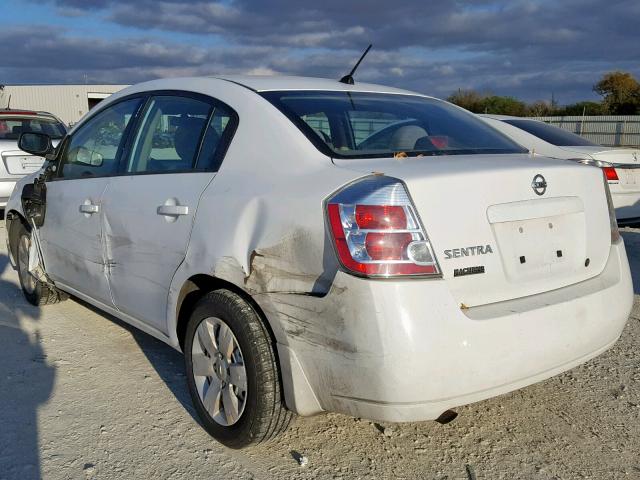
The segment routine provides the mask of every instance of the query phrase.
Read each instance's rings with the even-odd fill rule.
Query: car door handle
[[[80,205],[79,210],[82,213],[89,214],[93,214],[97,213],[101,210],[100,209],[99,205],[97,205],[89,203],[85,203],[85,204]]]
[[[164,216],[174,216],[189,215],[189,207],[185,205],[162,205],[157,207],[157,214]]]

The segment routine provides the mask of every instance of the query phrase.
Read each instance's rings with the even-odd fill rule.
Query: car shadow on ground
[[[41,309],[31,305],[26,301],[17,282],[7,280],[6,270],[11,268],[6,254],[0,254],[0,478],[42,479],[38,437],[38,408],[49,400],[52,393],[56,375],[56,367],[47,361],[47,356],[41,345],[42,341],[36,322],[41,320]]]
[[[129,332],[158,375],[183,407],[197,423],[201,423],[193,406],[186,381],[184,365],[184,357],[181,353],[165,343],[117,318],[78,298],[73,297],[74,300],[97,314],[110,320]]]

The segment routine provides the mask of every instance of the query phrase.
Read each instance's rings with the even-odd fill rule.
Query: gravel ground
[[[384,425],[333,414],[297,420],[287,433],[274,443],[243,451],[231,451],[214,442],[199,426],[188,396],[181,355],[164,344],[75,300],[40,309],[27,304],[20,291],[16,274],[7,263],[3,226],[0,231],[0,479],[178,478],[239,479],[369,478],[446,479],[599,479],[640,478],[640,357],[636,349],[640,338],[640,306],[637,301],[623,336],[611,350],[582,366],[560,376],[513,393],[458,409],[459,418],[445,426],[432,422]],[[638,293],[640,286],[640,230],[625,229],[624,235]],[[299,454],[308,458],[307,466],[298,465]]]

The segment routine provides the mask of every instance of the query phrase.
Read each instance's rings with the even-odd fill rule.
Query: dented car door
[[[89,295],[93,299],[110,306],[112,301],[107,278],[110,265],[104,254],[103,241],[103,221],[102,198],[112,176],[118,170],[118,163],[128,128],[141,102],[138,97],[115,104],[98,113],[84,124],[65,141],[55,176],[47,182],[47,204],[45,222],[41,228],[42,248],[47,272],[52,279],[81,295]]]
[[[168,293],[173,275],[184,259],[200,196],[215,175],[219,164],[222,145],[226,145],[232,116],[229,109],[207,97],[195,95],[180,95],[174,92],[166,95],[156,95],[148,99],[119,175],[112,178],[103,200],[105,254],[109,265],[108,275],[115,306],[122,312],[166,333],[166,313]]]

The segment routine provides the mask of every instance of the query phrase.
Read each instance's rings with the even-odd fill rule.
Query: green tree
[[[523,102],[512,97],[483,94],[473,90],[466,90],[460,89],[447,98],[448,101],[468,110],[474,113],[483,113],[498,114],[518,116],[525,116],[527,109],[527,105]]]
[[[532,103],[527,106],[527,116],[537,117],[546,116],[551,116],[556,114],[557,107],[548,102],[541,100],[539,100]]]
[[[582,101],[559,108],[554,114],[560,116],[573,116],[592,115],[605,115],[607,111],[604,105],[600,102],[586,101]]]
[[[446,100],[465,109],[475,113],[482,113],[482,102],[485,96],[473,90],[468,90],[458,89],[458,91],[449,96]]]
[[[628,72],[615,71],[606,73],[599,82],[594,85],[593,90],[603,97],[603,103],[607,113],[620,115],[631,114],[635,114],[640,112],[640,85],[636,79]]]
[[[506,96],[494,96],[489,96],[483,99],[481,103],[481,113],[482,113],[517,116],[525,116],[527,113],[527,105],[523,102],[512,97]]]

